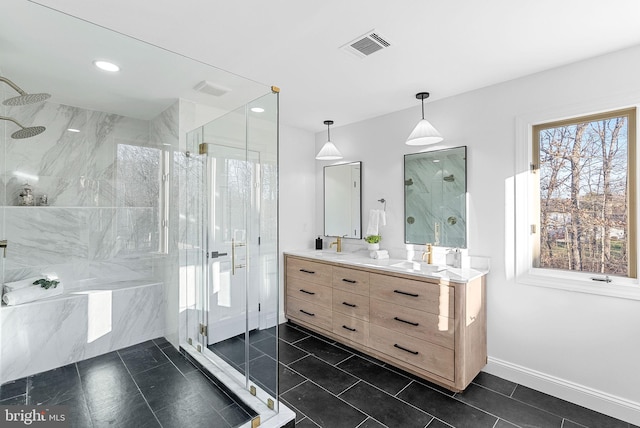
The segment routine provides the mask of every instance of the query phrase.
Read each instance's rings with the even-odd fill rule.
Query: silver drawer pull
[[[409,296],[412,297],[417,297],[420,295],[416,294],[410,293],[399,290],[394,290],[394,293],[396,293]]]
[[[313,313],[308,312],[304,310],[300,309],[300,313],[301,312],[307,315],[311,316],[315,316],[315,314]]]
[[[412,351],[397,344],[394,344],[394,347],[402,350],[406,352],[410,353],[414,355],[418,355],[420,353],[417,351]]]
[[[312,271],[304,269],[300,269],[300,272],[302,272],[310,274],[315,274],[315,271]]]
[[[420,324],[418,323],[417,323],[409,321],[396,317],[394,317],[394,320],[404,323],[409,324],[413,326],[417,326]]]
[[[357,281],[356,280],[352,280],[344,278],[341,280],[348,283],[355,284]]]
[[[342,304],[347,306],[350,307],[355,308],[356,306],[355,304],[351,304],[346,302],[342,302]]]
[[[311,292],[303,289],[298,290],[303,293],[311,295],[315,295],[316,294],[315,292]]]
[[[352,332],[356,332],[356,329],[351,328],[346,326],[346,325],[341,326],[345,329],[346,329]]]

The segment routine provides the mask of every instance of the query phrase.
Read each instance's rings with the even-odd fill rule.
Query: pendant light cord
[[[424,121],[425,116],[424,115],[424,98],[421,99],[422,105],[422,118]]]
[[[329,123],[327,124],[328,130],[328,141],[332,141],[330,139],[330,125]]]

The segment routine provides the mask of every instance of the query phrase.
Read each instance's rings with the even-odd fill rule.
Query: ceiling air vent
[[[373,53],[388,47],[391,46],[389,42],[375,30],[372,30],[342,46],[341,49],[355,55],[360,58],[365,58]]]

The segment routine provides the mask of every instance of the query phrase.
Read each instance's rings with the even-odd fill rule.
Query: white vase
[[[367,243],[367,249],[370,251],[376,251],[380,249],[379,243]]]

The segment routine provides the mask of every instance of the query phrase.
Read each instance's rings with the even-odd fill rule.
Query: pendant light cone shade
[[[426,145],[435,144],[442,141],[443,139],[442,135],[424,118],[424,99],[429,97],[429,93],[425,92],[416,94],[416,98],[422,100],[422,118],[411,133],[406,142],[407,145]]]
[[[328,131],[328,140],[323,146],[316,156],[316,160],[338,160],[343,158],[340,152],[335,145],[331,142],[330,137],[330,131],[329,127],[335,122],[329,120],[322,122],[327,125]]]

